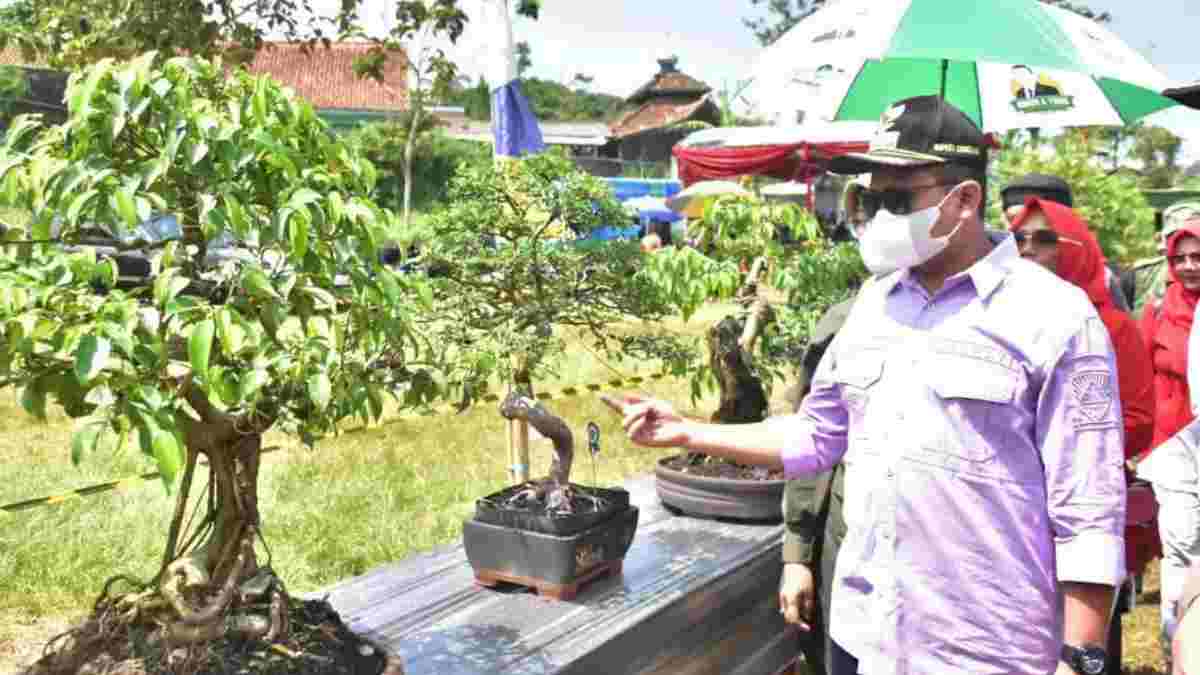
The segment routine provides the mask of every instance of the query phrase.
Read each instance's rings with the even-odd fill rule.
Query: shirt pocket
[[[943,458],[955,458],[968,463],[966,468],[977,469],[994,461],[998,442],[1007,434],[1006,429],[1011,417],[1017,386],[1016,374],[1001,366],[966,358],[939,362],[930,374],[928,382],[933,395],[928,423],[921,448]],[[942,462],[949,466],[954,462]]]
[[[832,378],[839,386],[840,394],[852,416],[860,419],[865,412],[872,388],[878,383],[883,374],[884,360],[883,354],[877,350],[865,350],[852,352],[839,359]]]

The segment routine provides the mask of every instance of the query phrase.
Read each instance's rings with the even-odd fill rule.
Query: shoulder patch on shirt
[[[1070,376],[1068,394],[1076,414],[1073,421],[1076,429],[1097,429],[1115,427],[1118,423],[1114,410],[1114,389],[1111,372],[1107,370],[1082,370]]]

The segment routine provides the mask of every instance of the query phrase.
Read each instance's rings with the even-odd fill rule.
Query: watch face
[[[1087,649],[1080,655],[1079,662],[1083,675],[1100,675],[1105,671],[1106,663],[1106,653],[1099,649]]]

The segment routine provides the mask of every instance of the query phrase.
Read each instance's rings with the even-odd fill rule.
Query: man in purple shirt
[[[901,100],[886,113],[869,152],[836,159],[832,168],[839,173],[872,173],[871,189],[862,196],[871,221],[859,246],[865,263],[880,278],[863,292],[817,370],[811,391],[796,414],[750,425],[711,425],[683,419],[667,403],[631,395],[608,402],[622,413],[630,440],[646,446],[679,447],[757,465],[782,466],[790,477],[818,473],[841,461],[847,467],[844,514],[849,528],[837,561],[830,619],[835,674],[1099,675],[1106,668],[1105,641],[1114,588],[1123,578],[1124,485],[1121,421],[1113,352],[1105,329],[1083,292],[1020,257],[1010,236],[993,243],[982,221],[988,140],[965,114],[932,96]]]

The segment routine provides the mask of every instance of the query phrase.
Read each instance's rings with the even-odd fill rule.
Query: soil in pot
[[[621,488],[609,489],[580,486],[572,483],[566,492],[569,496],[570,509],[548,509],[545,500],[521,499],[517,497],[529,489],[527,485],[512,486],[477,500],[475,520],[479,522],[530,531],[561,536],[583,531],[611,517],[629,507],[629,493]]]
[[[271,643],[255,640],[245,641],[228,638],[170,650],[141,628],[125,626],[116,632],[110,628],[118,623],[96,614],[78,627],[51,642],[47,656],[27,670],[24,675],[102,674],[107,675],[183,675],[191,673],[210,675],[238,675],[249,673],[260,675],[400,675],[403,671],[398,659],[390,658],[377,646],[348,629],[335,610],[324,600],[292,600],[289,613],[291,631],[287,640]]]
[[[768,469],[764,467],[748,466],[716,458],[691,454],[683,454],[664,459],[664,463],[667,467],[690,475],[713,478],[748,480],[784,480],[784,473],[782,469]]]

